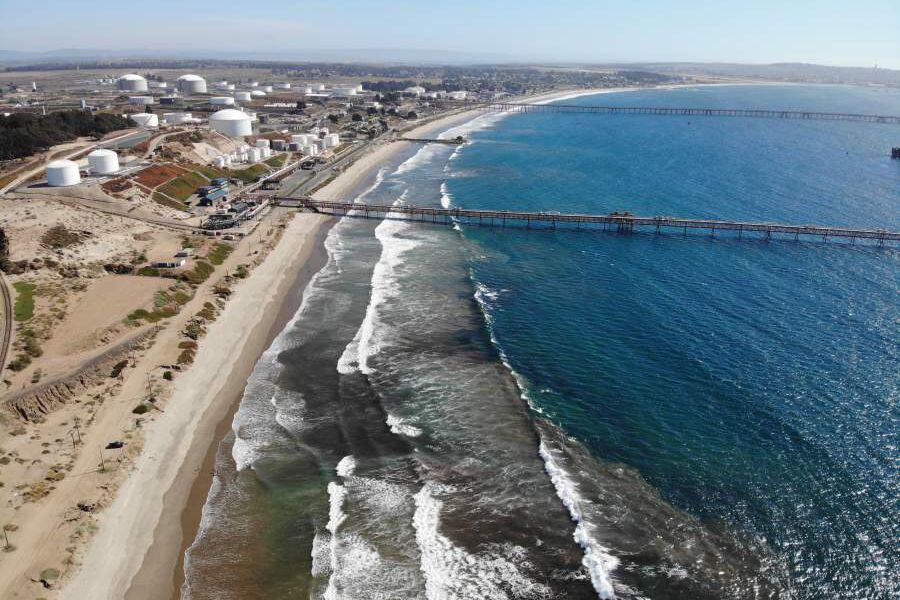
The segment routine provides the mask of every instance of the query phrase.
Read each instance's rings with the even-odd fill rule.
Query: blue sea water
[[[462,226],[473,282],[480,290],[494,339],[523,381],[532,405],[602,460],[631,466],[678,509],[759,543],[784,570],[783,590],[799,598],[896,598],[900,593],[900,432],[898,427],[900,254],[897,250],[810,242],[721,239],[707,236],[501,230]],[[725,118],[531,113],[511,116],[469,133],[471,142],[448,165],[445,190],[453,206],[515,210],[666,215],[900,229],[900,164],[887,156],[900,139],[900,127],[859,123]],[[636,106],[695,106],[900,114],[900,91],[829,86],[727,86],[608,94],[568,100],[564,104]]]
[[[304,291],[300,308],[253,370],[230,434],[222,440],[199,534],[186,554],[184,598],[581,599],[885,599],[900,596],[900,432],[898,428],[900,251],[895,247],[726,235],[450,227],[397,220],[347,219],[334,224],[325,242],[329,260]],[[356,202],[545,211],[666,215],[900,229],[900,163],[888,157],[900,140],[900,127],[865,123],[535,113],[483,116],[443,135],[467,135],[467,145],[410,147],[360,188]],[[900,90],[780,85],[707,87],[610,93],[565,100],[565,104],[736,107],[900,114]]]

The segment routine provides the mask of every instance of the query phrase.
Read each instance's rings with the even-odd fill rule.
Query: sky
[[[802,62],[846,66],[878,66],[900,69],[900,0],[457,0],[442,2],[431,0],[161,0],[128,2],[100,0],[0,0],[0,50],[40,51],[75,48],[115,50],[181,50],[208,53],[212,50],[244,50],[248,52],[383,48],[462,52],[525,61],[570,62]]]

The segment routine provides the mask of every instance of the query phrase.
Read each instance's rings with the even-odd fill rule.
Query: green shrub
[[[137,274],[143,276],[148,276],[157,277],[161,275],[159,269],[153,267],[145,266],[138,270]]]
[[[13,310],[15,320],[21,322],[30,320],[33,316],[34,312],[34,293],[36,289],[36,284],[25,282],[16,282],[13,286],[16,292],[16,297]]]
[[[115,378],[119,377],[123,370],[127,367],[128,363],[128,359],[123,359],[115,364],[112,369],[110,375],[111,378]]]
[[[140,415],[146,414],[150,410],[150,406],[142,402],[131,411],[135,414]]]
[[[166,370],[168,371],[164,371],[162,376],[164,380],[169,381],[173,380],[173,375],[172,371]]]

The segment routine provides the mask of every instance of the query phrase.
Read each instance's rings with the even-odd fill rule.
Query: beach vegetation
[[[180,365],[188,365],[192,364],[194,360],[195,352],[189,349],[184,349],[180,354],[176,362]]]
[[[160,277],[160,273],[159,269],[154,267],[145,266],[141,268],[136,273],[141,276]]]
[[[133,414],[141,415],[145,414],[150,411],[150,405],[143,403],[139,403],[132,411]]]
[[[201,260],[196,261],[193,269],[182,273],[179,276],[181,280],[191,284],[198,285],[204,282],[214,271],[214,267],[208,262]]]
[[[0,271],[7,272],[9,271],[9,242],[4,229],[0,226]]]
[[[27,368],[31,363],[31,357],[24,353],[21,353],[8,363],[7,368],[14,372],[19,372]]]
[[[41,244],[52,249],[60,249],[75,245],[79,243],[91,235],[89,232],[81,232],[69,230],[62,224],[57,224],[45,231],[41,238]]]
[[[217,242],[208,254],[207,258],[212,264],[217,266],[222,264],[229,254],[233,251],[233,247],[229,244],[221,242]]]
[[[27,282],[17,282],[13,284],[16,293],[16,297],[13,310],[15,320],[21,322],[27,321],[31,319],[34,313],[34,293],[36,289],[36,284]]]
[[[173,379],[173,375],[172,371],[168,370],[165,370],[162,375],[163,379],[167,381],[171,381]]]
[[[128,359],[123,359],[116,363],[113,367],[110,373],[110,378],[118,378],[122,372],[128,365]]]

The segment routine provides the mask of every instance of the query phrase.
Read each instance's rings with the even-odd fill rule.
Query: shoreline
[[[61,591],[60,598],[126,598],[130,600],[180,596],[185,551],[194,540],[213,476],[216,451],[228,431],[242,399],[246,380],[264,351],[298,309],[307,284],[328,260],[323,242],[335,221],[323,219],[311,225],[294,253],[287,249],[288,231],[305,219],[302,213],[295,216],[276,248],[239,288],[206,337],[194,365],[182,378],[202,378],[202,374],[226,368],[219,363],[214,333],[224,336],[228,328],[251,332],[236,341],[225,380],[213,394],[206,394],[202,415],[189,411],[185,423],[164,414],[148,428],[148,441],[133,472],[129,474],[112,505],[99,516],[102,527],[88,547],[81,566]],[[410,147],[400,141],[373,144],[364,154],[314,195],[323,199],[346,197],[374,179],[381,168]],[[470,122],[485,114],[477,109],[468,109],[414,125],[403,134],[427,137]],[[532,102],[546,102],[596,94],[629,91],[633,88],[570,90],[543,93],[520,99]],[[151,433],[166,426],[182,428],[195,426],[180,443],[173,439],[167,447],[151,448]],[[265,310],[256,309],[256,318],[234,327],[254,292],[264,294]],[[177,388],[167,406],[171,414],[190,402]],[[181,450],[178,456],[167,456],[168,469],[161,466],[153,455],[155,450]],[[169,476],[168,483],[146,474],[148,470],[165,470]],[[143,493],[161,485],[166,487],[155,494]],[[285,260],[291,267],[280,269]],[[265,289],[244,290],[249,286]]]

